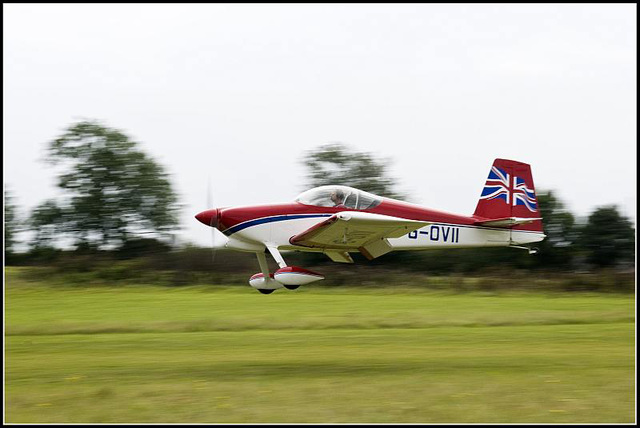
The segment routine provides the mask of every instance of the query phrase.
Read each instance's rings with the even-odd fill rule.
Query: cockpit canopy
[[[314,188],[301,193],[294,201],[307,205],[323,207],[335,207],[362,210],[374,208],[381,203],[382,198],[367,192],[346,186],[336,185],[329,185]]]

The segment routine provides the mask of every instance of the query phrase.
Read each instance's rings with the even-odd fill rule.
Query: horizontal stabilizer
[[[510,228],[518,225],[530,223],[537,220],[542,220],[542,218],[532,218],[510,217],[501,218],[486,220],[478,220],[473,223],[476,225],[484,226],[499,227]]]

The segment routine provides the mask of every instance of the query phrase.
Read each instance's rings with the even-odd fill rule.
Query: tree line
[[[60,244],[65,244],[71,253],[108,252],[124,258],[153,253],[179,251],[172,243],[173,234],[179,229],[178,214],[180,206],[169,176],[164,167],[140,149],[139,145],[121,131],[106,126],[96,121],[82,121],[72,125],[46,146],[46,160],[49,165],[60,168],[56,184],[63,196],[42,202],[24,219],[19,218],[15,196],[10,189],[4,188],[4,247],[6,263],[47,261],[63,251]],[[442,271],[466,269],[471,271],[497,265],[513,268],[531,268],[564,271],[586,270],[607,267],[635,269],[635,228],[631,221],[620,213],[616,206],[597,207],[586,219],[580,219],[570,212],[552,190],[538,190],[537,197],[547,239],[536,244],[540,252],[534,256],[524,255],[513,249],[480,249],[439,251],[435,250],[415,254],[389,253],[372,264],[394,261],[401,269],[416,265]],[[389,173],[389,160],[377,158],[369,153],[355,151],[342,143],[326,144],[306,153],[302,161],[306,167],[308,187],[330,184],[342,184],[387,197],[406,199]],[[18,237],[23,231],[32,231],[27,252],[17,253]]]

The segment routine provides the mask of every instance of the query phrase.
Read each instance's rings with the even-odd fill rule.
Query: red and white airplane
[[[350,252],[360,252],[370,260],[394,250],[417,250],[443,248],[497,247],[524,248],[536,252],[525,246],[545,239],[538,207],[530,165],[515,161],[496,158],[484,186],[474,214],[470,216],[451,214],[392,199],[380,197],[354,188],[338,185],[316,187],[301,194],[291,203],[209,209],[196,215],[197,220],[215,229],[214,233],[218,235],[214,247],[256,253],[261,271],[250,278],[249,284],[262,293],[268,294],[282,287],[292,289],[325,278],[319,274],[300,267],[287,265],[279,251],[290,250],[324,253],[335,262],[353,263]],[[270,274],[265,255],[268,250],[280,268]]]

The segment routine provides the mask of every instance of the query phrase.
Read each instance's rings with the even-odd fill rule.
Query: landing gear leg
[[[279,267],[279,268],[283,268],[287,266],[287,265],[280,253],[276,247],[268,246],[267,247],[268,251],[269,251],[274,259],[277,263]]]
[[[280,269],[281,269],[288,266],[287,265],[282,256],[276,247],[268,246],[267,247],[268,251],[269,251],[274,259],[277,263]],[[298,284],[295,285],[283,284],[286,289],[293,290],[298,289],[300,285]]]
[[[270,279],[270,276],[268,264],[264,252],[257,252],[256,254],[263,276],[265,285]],[[272,293],[275,289],[257,288],[258,291],[263,294],[268,294]]]
[[[262,252],[258,252],[256,253],[260,267],[260,268],[264,276],[264,278],[269,278],[270,272],[269,274],[269,269],[266,258],[265,254]]]

